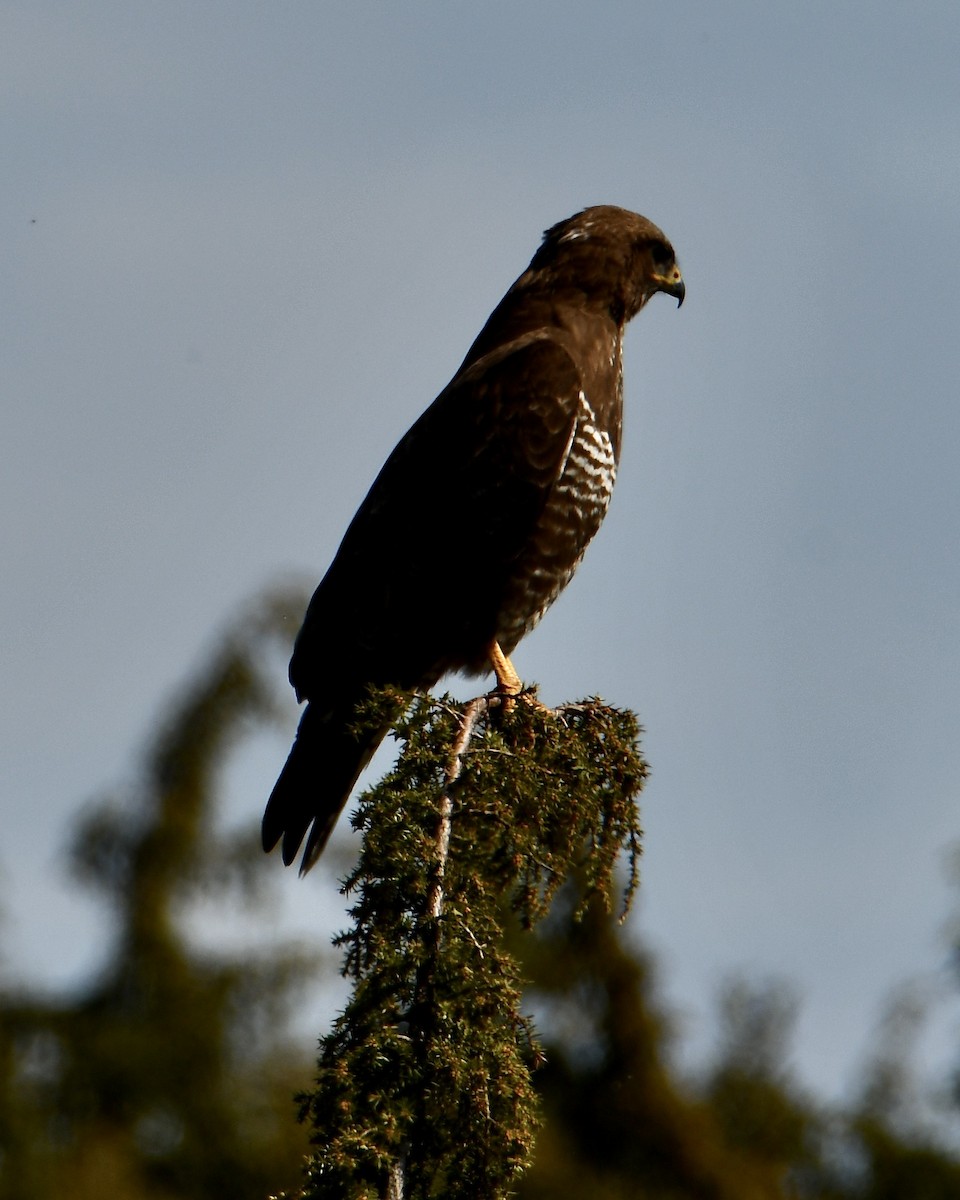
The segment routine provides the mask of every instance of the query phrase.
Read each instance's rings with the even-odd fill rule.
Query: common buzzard
[[[295,645],[288,675],[300,701],[308,701],[291,752],[267,804],[261,832],[266,851],[282,839],[283,863],[290,864],[311,824],[301,866],[303,873],[317,860],[358,777],[387,730],[357,735],[354,714],[372,686],[429,689],[449,670],[478,675],[492,666],[501,692],[516,694],[522,686],[508,656],[568,583],[607,511],[619,459],[622,406],[621,346],[624,326],[659,291],[683,301],[685,289],[672,246],[662,231],[644,217],[618,207],[597,205],[549,228],[531,262],[493,312],[454,377],[394,449],[352,521],[333,562],[313,596]]]

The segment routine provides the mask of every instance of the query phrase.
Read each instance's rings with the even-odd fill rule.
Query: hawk
[[[685,288],[673,249],[664,233],[646,218],[617,206],[590,207],[548,229],[533,259],[489,317],[453,378],[393,450],[348,528],[338,552],[309,604],[290,662],[289,677],[299,700],[307,702],[292,749],[267,804],[261,830],[265,851],[282,839],[283,863],[292,862],[309,827],[301,874],[317,860],[359,776],[388,730],[356,732],[356,711],[374,686],[429,690],[448,671],[480,674],[492,666],[500,692],[515,696],[522,685],[508,657],[568,583],[607,511],[620,454],[622,403],[621,339],[626,324],[659,291],[684,302]]]

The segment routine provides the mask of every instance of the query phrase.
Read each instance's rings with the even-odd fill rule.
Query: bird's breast
[[[608,508],[616,477],[619,424],[615,430],[596,412],[585,391],[581,390],[577,414],[557,477],[525,552],[519,557],[505,593],[498,623],[498,640],[507,653],[532,629],[571,579]]]

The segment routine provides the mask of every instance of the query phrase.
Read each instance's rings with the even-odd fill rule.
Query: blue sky
[[[955,4],[553,3],[69,3],[32,0],[0,11],[3,404],[0,479],[4,668],[0,699],[1,888],[7,972],[50,983],[77,979],[96,960],[97,918],[57,877],[70,820],[86,799],[128,775],[158,707],[245,597],[285,573],[318,579],[385,454],[447,380],[491,308],[529,259],[544,228],[588,203],[619,203],[652,217],[674,241],[688,285],[685,307],[655,300],[627,333],[625,445],[610,516],[570,589],[514,658],[550,703],[596,693],[639,712],[654,773],[643,803],[647,841],[636,927],[661,956],[663,986],[693,1046],[704,1041],[716,986],[733,969],[794,979],[803,1004],[794,1057],[805,1079],[832,1093],[850,1080],[890,989],[907,978],[942,979],[953,898],[945,864],[960,835],[959,404],[960,11]],[[280,739],[243,759],[224,803],[236,819],[257,812],[286,751]],[[289,874],[283,885],[290,924],[339,923],[330,886]],[[932,1073],[947,1066],[959,1013],[944,1004],[926,1050]]]

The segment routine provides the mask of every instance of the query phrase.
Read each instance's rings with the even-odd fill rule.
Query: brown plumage
[[[501,690],[516,693],[520,683],[507,657],[568,583],[605,514],[619,461],[622,400],[621,342],[624,326],[658,290],[683,300],[684,286],[672,247],[663,233],[643,216],[615,207],[598,205],[550,228],[529,266],[495,309],[452,380],[393,450],[348,529],[337,554],[311,601],[290,662],[290,679],[300,700],[308,700],[292,750],[268,802],[261,831],[267,851],[282,838],[283,861],[290,864],[311,824],[300,871],[315,863],[357,779],[387,730],[359,738],[352,730],[355,711],[371,686],[430,689],[448,670],[477,675],[493,665]]]

